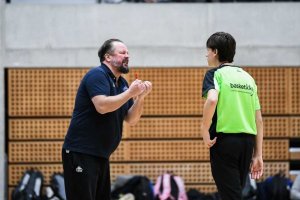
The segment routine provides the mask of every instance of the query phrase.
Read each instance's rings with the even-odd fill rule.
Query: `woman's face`
[[[211,48],[207,48],[207,52],[206,54],[208,65],[208,66],[212,67],[216,67],[218,64],[218,59],[217,50],[212,50]]]

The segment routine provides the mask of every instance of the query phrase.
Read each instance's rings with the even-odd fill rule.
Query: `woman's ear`
[[[214,49],[213,51],[216,56],[218,53],[218,49]]]

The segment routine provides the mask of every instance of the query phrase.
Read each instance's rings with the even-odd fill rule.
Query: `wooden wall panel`
[[[209,154],[208,149],[204,147],[202,140],[182,141],[175,141],[169,140],[167,141],[123,141],[111,157],[111,161],[119,162],[126,161],[134,161],[136,162],[151,161],[209,161]],[[9,163],[30,163],[53,162],[61,162],[61,154],[62,142],[50,142],[45,141],[41,142],[9,142]],[[265,161],[266,160],[289,160],[289,141],[287,140],[277,139],[279,140],[264,140],[263,151]]]
[[[201,138],[200,131],[202,121],[200,117],[166,117],[162,118],[157,116],[156,118],[152,117],[153,118],[143,118],[134,126],[130,126],[127,124],[125,124],[123,138],[130,139],[153,139],[160,138],[158,139],[179,138]]]
[[[70,122],[70,118],[64,119],[60,118],[52,119],[54,118],[40,119],[34,119],[30,118],[32,119],[10,119],[9,122],[9,140],[53,140],[60,140],[64,139],[66,133]]]
[[[263,117],[264,134],[264,138],[288,138],[291,136],[290,127],[290,118],[288,117]]]
[[[272,115],[281,114],[285,114],[289,113],[289,109],[290,105],[288,97],[289,91],[288,92],[289,84],[288,68],[274,68],[270,67],[264,68],[256,67],[258,68],[245,68],[254,78],[258,87],[258,93],[260,101],[263,114],[274,114]]]
[[[70,116],[74,105],[74,100],[79,83],[85,73],[89,69],[10,69],[8,86],[9,90],[9,116]],[[187,68],[183,69],[175,68],[166,69],[154,68],[145,68],[141,69],[133,69],[131,74],[138,73],[140,78],[144,80],[150,80],[153,84],[153,89],[152,94],[147,97],[144,115],[200,115],[202,111],[203,100],[201,98],[201,88],[204,72],[204,68]],[[133,78],[129,78],[131,82]]]
[[[124,123],[123,135],[123,139],[167,139],[184,138],[188,139],[201,138],[200,131],[202,121],[202,117],[163,117],[165,118],[157,117],[153,117],[149,118],[142,118],[136,126],[130,126],[126,123]],[[9,119],[9,141],[22,140],[63,140],[67,131],[70,122],[70,118],[61,118],[29,119],[24,118],[22,119]],[[281,138],[300,137],[300,117],[263,117],[264,123],[264,138]]]
[[[268,160],[289,160],[289,140],[287,139],[265,139],[263,145],[263,159],[267,161]]]
[[[300,72],[299,68],[291,68],[290,76],[290,88],[289,92],[290,94],[290,105],[291,103],[290,109],[290,113],[293,114],[300,114],[300,77]]]
[[[134,74],[138,74],[139,79],[150,80],[153,84],[153,91],[145,100],[144,114],[138,125],[131,127],[124,122],[123,140],[118,148],[111,158],[111,175],[113,181],[118,175],[127,174],[136,174],[147,175],[154,183],[158,175],[166,171],[171,171],[183,177],[187,188],[195,188],[205,192],[212,192],[216,190],[210,170],[208,149],[204,148],[200,133],[204,100],[201,98],[202,82],[207,68],[132,68],[131,73],[125,76],[129,83],[135,79]],[[8,69],[8,175],[9,191],[14,187],[26,169],[34,168],[42,171],[47,184],[51,175],[54,171],[62,171],[61,160],[61,153],[62,143],[68,127],[74,104],[77,87],[88,68],[77,68],[27,69]],[[300,138],[300,68],[289,68],[269,67],[257,68],[245,68],[255,79],[258,86],[260,100],[264,117],[264,134],[263,155],[265,163],[263,179],[282,170],[289,175],[289,162],[291,158],[289,152],[289,139]]]
[[[131,70],[131,75],[129,80],[131,81],[134,79],[133,74],[138,74],[138,77],[143,80],[150,80],[153,84],[153,90],[149,96],[145,100],[144,115],[198,115],[202,114],[202,109],[204,101],[201,97],[202,89],[202,83],[206,69],[202,68],[136,68]]]
[[[300,138],[300,117],[291,117],[290,120],[290,134],[292,138]]]
[[[88,70],[88,68],[82,69],[10,69],[8,74],[9,104],[9,116],[70,116],[74,105],[74,100],[77,89],[81,79]],[[201,98],[202,82],[207,68],[133,68],[127,77],[130,83],[134,78],[133,76],[136,72],[141,80],[151,80],[153,84],[153,90],[146,100],[146,103],[144,115],[201,115],[204,100]],[[299,114],[300,101],[299,82],[298,78],[300,73],[298,68],[269,68],[245,68],[255,79],[258,86],[260,100],[262,106],[263,114],[285,114],[290,113],[295,114]]]
[[[123,135],[123,139],[165,139],[184,138],[188,139],[201,138],[200,131],[202,121],[201,117],[167,117],[163,118],[159,117],[153,117],[149,118],[142,118],[136,126],[130,126],[126,123],[124,123]],[[70,122],[70,118],[57,118],[35,119],[28,119],[9,119],[9,140],[13,141],[16,140],[63,140],[67,131]],[[281,138],[300,137],[300,117],[263,117],[264,123],[264,138]]]
[[[83,76],[88,70],[87,68],[81,69],[25,69],[9,69],[8,74],[8,111],[10,117],[19,116],[71,116],[74,104],[74,100],[78,86]]]
[[[184,161],[205,160],[209,160],[209,155],[208,151],[204,146],[202,141],[198,140],[194,141],[123,141],[119,146],[110,159],[112,161],[118,162],[125,161],[133,161],[137,162],[148,161]],[[45,141],[41,142],[9,142],[9,163],[26,163],[57,162],[61,162],[61,156],[62,142],[50,142]]]

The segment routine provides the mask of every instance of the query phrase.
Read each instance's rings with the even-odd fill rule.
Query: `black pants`
[[[109,159],[101,158],[85,154],[74,152],[68,151],[64,149],[62,150],[63,170],[64,168],[65,187],[67,200],[110,200],[110,180]]]
[[[210,158],[212,174],[219,192],[222,200],[242,200],[242,190],[245,184],[246,178],[248,176],[253,153],[253,150],[255,142],[255,136],[248,134],[217,134],[217,141],[215,145],[210,149]]]

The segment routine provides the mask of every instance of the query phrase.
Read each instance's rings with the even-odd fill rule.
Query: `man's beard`
[[[120,66],[117,68],[119,72],[123,73],[121,74],[125,74],[129,73],[129,68],[128,67],[124,67],[123,65],[121,66]]]
[[[125,74],[129,73],[128,60],[123,59],[125,60],[122,61],[122,63],[118,64],[114,59],[112,63],[117,69],[117,70],[123,74]],[[123,66],[126,65],[128,66]]]

